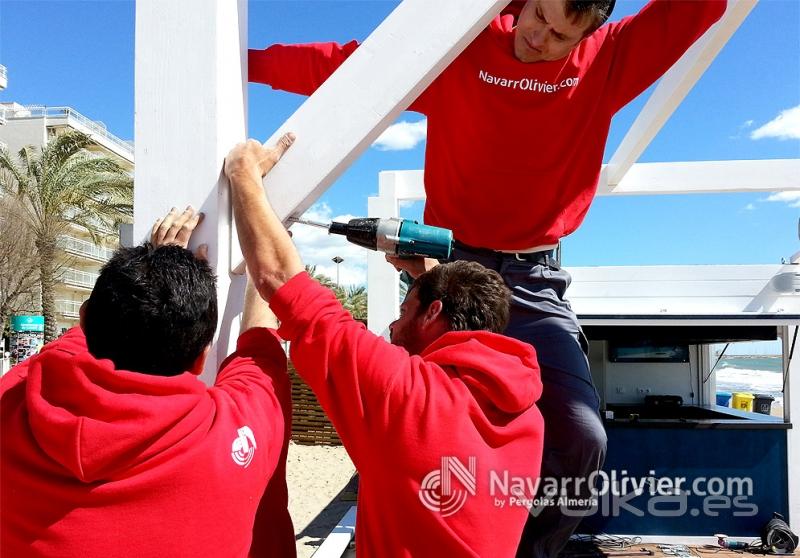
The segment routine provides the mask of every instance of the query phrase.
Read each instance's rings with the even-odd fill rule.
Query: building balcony
[[[77,301],[63,300],[58,300],[54,302],[56,307],[56,312],[68,318],[79,318],[79,310],[82,303]]]
[[[87,289],[91,290],[99,276],[99,274],[73,269],[66,269],[61,278],[62,283],[70,286]]]
[[[97,245],[91,242],[68,236],[62,236],[59,240],[59,246],[68,253],[74,255],[94,260],[100,262],[106,262],[113,256],[114,250],[112,249]]]
[[[0,66],[0,91],[4,90],[7,86],[7,70],[5,66],[1,65]]]
[[[96,144],[115,154],[132,165],[134,158],[134,150],[133,143],[121,139],[110,132],[102,122],[93,121],[70,107],[50,107],[38,105],[21,106],[8,103],[5,107],[5,120],[20,119],[45,119],[48,127],[54,128],[60,126],[67,126],[89,135]]]

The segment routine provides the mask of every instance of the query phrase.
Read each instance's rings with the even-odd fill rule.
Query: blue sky
[[[754,140],[749,135],[785,111],[800,106],[800,3],[795,0],[762,0],[641,158],[640,162],[663,161],[789,158],[800,157],[800,140],[770,137]],[[597,198],[582,228],[564,241],[564,263],[570,266],[591,265],[776,263],[800,249],[797,237],[800,198],[767,201],[769,194],[722,194],[712,195]],[[128,1],[52,2],[0,0],[0,62],[9,69],[9,86],[0,99],[26,104],[69,105],[93,119],[103,121],[114,134],[127,139],[133,136],[134,4]],[[263,47],[276,42],[342,41],[365,38],[397,3],[389,1],[250,1],[249,40],[251,47]],[[381,170],[422,168],[424,141],[409,150],[369,150],[336,182],[313,211],[316,218],[366,214],[366,198],[377,191],[377,173]],[[304,98],[257,85],[249,86],[250,135],[263,140],[301,104]],[[332,272],[328,255],[347,249],[342,282],[354,282],[363,276],[363,256],[342,246],[325,244],[325,238],[308,232],[298,235],[309,260]],[[611,155],[646,99],[647,92],[617,115],[608,140],[607,157]],[[645,3],[640,0],[620,0],[613,19],[637,12]],[[423,117],[407,112],[400,120],[417,123]],[[405,209],[407,216],[420,216],[420,205]],[[800,136],[796,117],[789,134]]]

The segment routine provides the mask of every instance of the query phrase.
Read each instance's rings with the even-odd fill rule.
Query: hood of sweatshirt
[[[530,345],[509,337],[484,331],[457,331],[444,334],[425,349],[420,356],[426,361],[435,363],[457,375],[472,392],[489,402],[500,411],[507,413],[519,413],[529,408],[540,398],[542,391],[540,372],[534,348]]]
[[[162,377],[115,369],[111,360],[94,358],[88,351],[83,333],[76,327],[67,332],[61,339],[44,347],[40,354],[31,358],[25,395],[30,428],[40,448],[51,458],[62,465],[72,476],[85,482],[90,482],[123,476],[127,471],[168,450],[198,427],[210,415],[209,409],[213,404],[204,384],[189,372],[173,377]]]

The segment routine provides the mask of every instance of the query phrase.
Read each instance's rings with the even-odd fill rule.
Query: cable
[[[703,380],[703,384],[705,384],[708,380],[718,364],[723,356],[724,356],[725,352],[730,345],[730,343],[726,343],[725,347],[723,349],[714,365],[712,367],[708,374]]]
[[[786,369],[784,373],[782,391],[785,394],[786,383],[788,379],[789,370],[794,351],[797,338],[798,334],[798,329],[800,329],[800,326],[796,326],[789,354],[787,361]]]

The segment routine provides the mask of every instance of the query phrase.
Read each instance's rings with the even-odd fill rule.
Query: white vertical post
[[[795,533],[800,529],[800,433],[798,429],[800,418],[800,392],[796,389],[795,384],[800,382],[800,347],[795,346],[795,352],[791,361],[786,362],[789,356],[793,338],[799,326],[784,326],[782,330],[783,352],[783,371],[785,372],[788,364],[788,376],[786,382],[784,396],[784,420],[789,421],[794,421],[793,428],[787,430],[787,458],[789,493],[789,522]]]
[[[196,233],[193,244],[208,243],[209,261],[218,274],[219,332],[202,378],[211,383],[218,365],[235,343],[243,291],[241,278],[232,284],[230,277],[230,239],[232,232],[228,191],[221,173],[224,157],[233,145],[246,137],[246,70],[247,0],[136,0],[135,97],[136,183],[135,192],[134,239],[137,243],[146,237],[153,222],[173,206],[181,208],[191,204],[205,213],[205,221]]]
[[[399,276],[396,270],[386,262],[383,253],[371,251],[368,254],[368,326],[371,331],[379,335],[385,335],[390,323],[395,320],[399,313]],[[373,217],[390,218],[399,216],[399,208],[395,193],[395,175],[391,173],[380,173],[379,182],[379,197],[368,197],[368,216]]]

